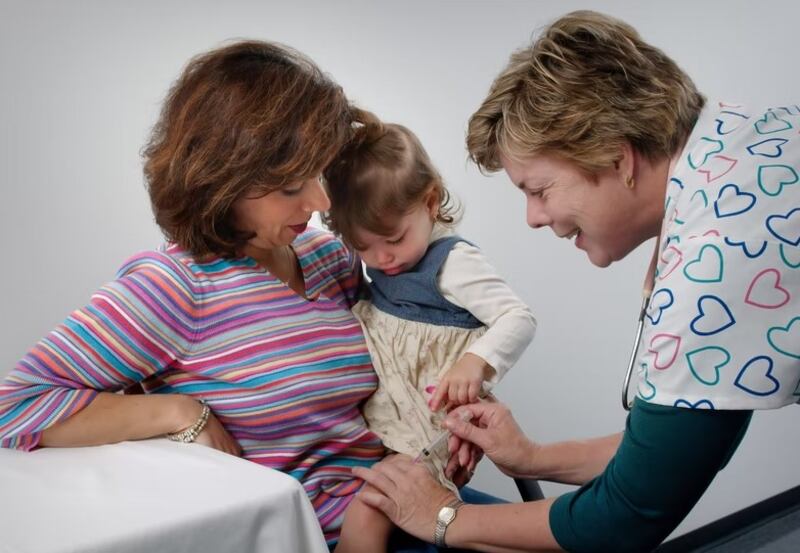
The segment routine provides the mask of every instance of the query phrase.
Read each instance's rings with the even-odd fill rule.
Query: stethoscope
[[[628,366],[623,383],[621,397],[623,408],[629,412],[633,402],[629,398],[629,392],[630,384],[634,369],[637,359],[646,315],[651,299],[659,248],[659,244],[660,240],[657,240],[649,268],[645,280],[642,292],[643,299],[640,310],[635,338]]]

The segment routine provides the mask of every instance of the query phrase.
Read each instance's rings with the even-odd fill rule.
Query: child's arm
[[[496,374],[496,370],[482,358],[468,351],[441,377],[437,385],[436,390],[430,401],[431,410],[436,411],[440,408],[442,402],[448,403],[454,406],[477,401],[482,388],[483,382],[491,380]]]
[[[445,374],[431,400],[431,410],[438,410],[446,402],[458,404],[476,400],[484,380],[495,384],[519,358],[534,337],[536,322],[529,308],[511,289],[490,264],[479,248],[462,241],[453,247],[438,276],[439,289],[445,299],[466,309],[487,326],[487,331],[467,349],[467,353]]]

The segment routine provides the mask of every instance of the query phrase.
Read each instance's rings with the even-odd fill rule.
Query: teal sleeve
[[[703,494],[715,476],[726,464],[737,448],[748,426],[753,411],[721,411],[681,408],[651,404],[637,399],[627,419],[625,432],[618,450],[602,474],[579,489],[561,496],[553,503],[550,513],[550,526],[556,540],[563,549],[572,553],[650,551],[663,541],[685,517]]]

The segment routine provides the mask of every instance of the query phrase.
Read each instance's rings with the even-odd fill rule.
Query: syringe
[[[440,446],[448,439],[451,434],[450,430],[444,430],[425,447],[420,452],[414,459],[412,463],[417,463],[427,458]],[[473,419],[473,414],[468,411],[464,411],[460,416],[460,420],[467,422]]]

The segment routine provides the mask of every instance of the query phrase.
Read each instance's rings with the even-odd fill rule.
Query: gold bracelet
[[[183,430],[175,433],[167,433],[166,436],[169,440],[185,443],[191,443],[195,441],[197,437],[202,431],[206,425],[210,412],[209,406],[201,400],[203,408],[200,416],[195,423]]]

